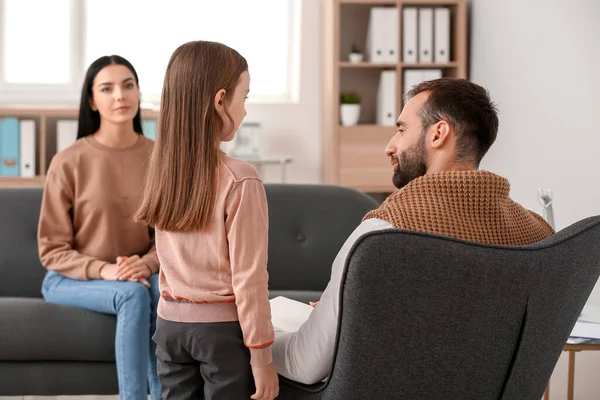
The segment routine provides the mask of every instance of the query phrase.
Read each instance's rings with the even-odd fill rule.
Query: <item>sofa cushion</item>
[[[0,193],[0,297],[41,297],[41,284],[46,271],[41,264],[38,253],[37,240],[37,229],[43,188],[1,188]]]
[[[47,303],[43,299],[31,298],[0,297],[0,361],[35,361],[50,360],[73,361],[115,361],[114,346],[116,323],[116,318],[111,315],[102,314],[78,308]]]
[[[42,298],[0,297],[0,361],[73,361],[114,362],[114,344],[116,324],[116,318],[111,315],[103,314],[79,308],[48,303]],[[321,292],[309,291],[270,291],[270,297],[283,296],[307,303],[319,300]]]
[[[323,291],[329,281],[333,261],[345,241],[359,224],[366,213],[378,207],[378,203],[367,195],[352,189],[332,185],[266,184],[265,188],[269,207],[269,253],[268,266],[270,291]]]

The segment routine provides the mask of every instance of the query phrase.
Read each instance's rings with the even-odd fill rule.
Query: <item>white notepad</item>
[[[270,299],[272,319],[272,323],[275,330],[290,332],[298,331],[300,327],[308,318],[313,310],[313,307],[308,304],[280,296]]]

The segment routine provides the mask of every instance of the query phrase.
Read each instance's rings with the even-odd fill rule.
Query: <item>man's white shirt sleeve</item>
[[[368,232],[385,229],[393,227],[389,223],[378,219],[369,219],[362,222],[348,238],[338,253],[333,263],[330,280],[317,305],[306,322],[305,321],[297,332],[289,332],[275,331],[275,341],[272,347],[274,364],[278,373],[287,378],[305,384],[314,384],[326,378],[330,370],[333,360],[335,342],[337,330],[339,306],[339,291],[346,260],[349,252],[359,237]]]

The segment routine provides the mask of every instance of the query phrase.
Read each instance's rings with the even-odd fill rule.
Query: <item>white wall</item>
[[[598,118],[600,109],[600,0],[472,0],[471,54],[471,80],[489,89],[492,99],[498,103],[500,119],[499,137],[481,166],[507,177],[512,185],[512,197],[526,207],[540,212],[536,192],[539,187],[553,189],[555,201],[554,211],[558,230],[588,216],[600,214],[600,125]],[[598,399],[600,395],[600,353],[578,353],[576,368],[576,399]],[[555,371],[551,386],[551,399],[565,399],[567,368],[566,358],[562,357]],[[597,286],[589,302],[600,305],[600,285]]]
[[[321,181],[321,72],[322,68],[321,57],[321,0],[301,0],[300,51],[299,55],[300,69],[299,102],[291,104],[247,104],[248,115],[246,121],[259,121],[262,127],[261,134],[262,153],[267,156],[288,155],[293,157],[293,161],[287,168],[287,182],[296,183],[315,183]],[[265,182],[280,182],[280,169],[275,166],[263,166],[261,171]],[[251,74],[252,66],[248,66]]]

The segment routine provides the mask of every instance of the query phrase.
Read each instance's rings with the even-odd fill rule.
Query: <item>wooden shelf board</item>
[[[78,116],[78,106],[60,105],[20,105],[0,104],[0,116],[14,116],[24,118],[34,118],[42,116],[51,117],[76,119]],[[158,118],[158,111],[151,109],[142,109],[142,118]]]
[[[392,68],[396,68],[398,64],[394,63],[379,63],[365,62],[355,63],[347,61],[340,61],[339,63],[339,67],[342,68],[387,68],[391,69]]]
[[[454,68],[458,67],[458,63],[456,62],[450,62],[448,63],[401,63],[401,67],[404,68],[426,68],[430,69],[431,68]]]
[[[464,2],[466,0],[398,0],[403,7],[410,6],[452,6],[457,5]]]
[[[454,6],[464,2],[466,0],[334,0],[339,4],[349,4],[370,5],[374,6],[379,5],[389,5],[412,6]]]
[[[41,116],[56,117],[77,118],[78,113],[76,108],[38,108],[12,107],[0,105],[0,115],[5,116],[12,116],[24,118],[36,118]]]
[[[359,124],[352,126],[344,126],[340,125],[338,127],[340,134],[344,134],[346,132],[355,132],[363,134],[368,134],[375,130],[379,132],[386,132],[389,136],[389,140],[395,134],[396,126],[388,126],[373,124]]]
[[[458,62],[438,63],[379,63],[365,62],[355,63],[347,61],[340,61],[337,65],[341,68],[371,68],[375,69],[379,68],[384,69],[393,69],[399,66],[402,68],[411,68],[415,69],[422,68],[454,68],[458,67]]]
[[[0,177],[0,187],[38,187],[43,186],[45,181],[45,177],[39,176],[33,178],[11,177]]]
[[[398,0],[335,0],[340,4],[350,4],[371,5],[396,5],[398,4]]]

